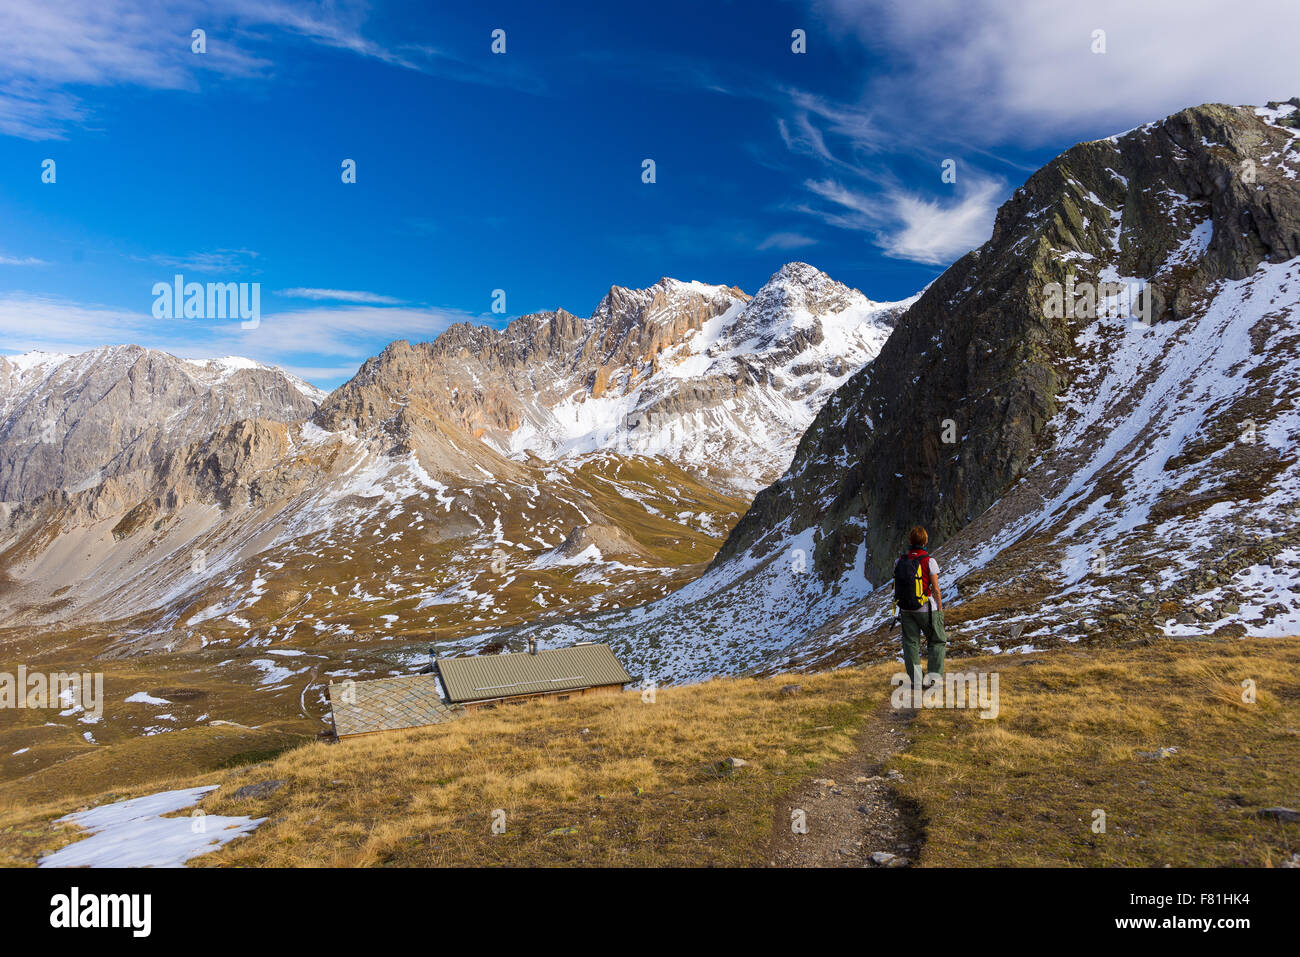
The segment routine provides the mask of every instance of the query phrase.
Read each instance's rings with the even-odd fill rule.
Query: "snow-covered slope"
[[[225,383],[240,372],[252,370],[277,374],[282,376],[302,394],[317,404],[323,401],[327,396],[327,392],[298,377],[282,369],[240,356],[227,356],[218,358],[191,358],[184,361],[205,373],[204,378],[217,383]]]
[[[946,543],[941,553],[947,576],[960,583],[960,600],[954,607],[967,642],[985,651],[1021,651],[1105,635],[1291,635],[1300,632],[1300,320],[1300,258],[1263,264],[1249,278],[1221,282],[1199,316],[1144,328],[1116,315],[1099,318],[1078,333],[1078,377],[1062,397],[1064,407],[1051,422],[1058,441],[992,509]],[[824,656],[865,634],[876,636],[853,655],[874,657],[891,611],[888,594],[879,594],[781,656]]]
[[[525,316],[499,331],[480,326],[456,325],[431,344],[394,343],[331,396],[316,419],[326,429],[388,420],[396,406],[416,400],[503,455],[553,460],[605,450],[630,455],[661,455],[716,482],[751,492],[785,470],[798,440],[828,395],[878,353],[898,315],[911,303],[876,303],[805,263],[790,263],[774,274],[752,299],[733,287],[664,279],[645,289],[612,288],[586,320],[563,311]]]
[[[12,366],[10,435],[30,430],[40,410],[69,407],[50,430],[57,440],[42,458],[20,441],[12,446],[14,483],[40,481],[65,493],[57,500],[29,496],[0,514],[0,558],[8,563],[13,586],[0,598],[0,623],[92,627],[115,620],[119,647],[168,649],[228,641],[372,641],[434,628],[449,636],[547,616],[622,607],[661,596],[698,575],[762,478],[780,473],[824,398],[877,353],[902,305],[874,303],[805,263],[790,263],[751,298],[735,288],[664,279],[644,290],[612,287],[588,320],[560,311],[523,317],[503,330],[460,324],[428,344],[393,343],[314,409],[318,393],[282,373],[239,358],[190,362],[125,346],[70,358],[32,357]],[[289,396],[292,415],[268,406]]]
[[[797,442],[828,395],[877,354],[892,329],[892,321],[912,302],[876,303],[803,263],[787,264],[747,303],[738,296],[727,308],[655,355],[648,368],[630,363],[607,373],[599,396],[578,384],[535,425],[529,422],[510,434],[507,450],[554,458],[606,448],[632,454],[661,454],[688,466],[729,472],[738,484],[754,486],[786,468]],[[724,287],[702,287],[714,295],[726,295]]]
[[[509,452],[527,451],[550,459],[604,448],[632,454],[660,454],[692,467],[730,473],[737,484],[754,488],[786,467],[797,442],[828,395],[877,354],[892,329],[892,321],[912,302],[876,303],[803,263],[786,264],[749,302],[737,301],[655,356],[648,373],[632,364],[609,373],[599,398],[580,386],[551,408],[542,426],[524,425],[509,436]]]
[[[887,574],[911,523],[928,525],[949,590],[948,619],[954,649],[1006,651],[1073,641],[1114,641],[1153,635],[1293,633],[1300,622],[1300,188],[1300,102],[1264,109],[1201,106],[1120,136],[1074,147],[1036,174],[1001,208],[991,240],[952,266],[903,317],[877,359],[826,402],[787,474],[758,496],[705,576],[651,606],[533,629],[545,640],[611,639],[639,673],[674,681],[751,668],[816,667],[892,656]],[[1062,313],[1051,306],[1053,290],[1072,289],[1078,300]]]

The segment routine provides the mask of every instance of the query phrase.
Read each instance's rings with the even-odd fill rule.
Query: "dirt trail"
[[[915,809],[894,791],[894,781],[884,775],[883,766],[887,759],[906,745],[905,731],[915,712],[893,710],[886,699],[856,740],[854,753],[828,767],[775,807],[769,863],[778,867],[906,867],[918,854],[924,837]],[[795,833],[792,827],[792,812],[802,811],[807,833]],[[873,861],[871,856],[879,851],[894,857],[881,864]]]

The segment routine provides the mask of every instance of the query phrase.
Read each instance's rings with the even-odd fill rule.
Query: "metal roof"
[[[340,737],[436,724],[459,717],[464,710],[448,703],[442,698],[437,678],[432,675],[407,676],[361,681],[330,682],[329,691],[336,733]]]
[[[454,703],[479,701],[521,695],[574,690],[614,684],[627,684],[633,680],[616,658],[609,646],[602,644],[584,644],[569,647],[539,651],[535,654],[521,653],[437,659],[436,665],[449,701]]]

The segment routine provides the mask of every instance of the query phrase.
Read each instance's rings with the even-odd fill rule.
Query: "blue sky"
[[[134,342],[188,356],[237,354],[282,365],[329,389],[392,339],[428,340],[453,321],[501,324],[520,314],[559,307],[587,316],[610,285],[646,286],[663,275],[756,288],[786,260],[804,259],[878,300],[914,293],[987,236],[996,206],[1038,166],[1075,141],[1107,135],[1204,100],[1253,103],[1300,94],[1293,57],[1300,19],[1296,3],[1244,0],[1228,9],[1198,0],[1142,4],[933,0],[900,4],[860,0],[550,4],[305,3],[298,0],[132,3],[119,0],[6,0],[0,8],[0,354]],[[224,319],[154,319],[152,286],[179,273],[188,281],[260,283],[262,320],[254,330]],[[356,160],[357,183],[341,182],[343,159]],[[505,29],[506,53],[492,54],[492,30]],[[791,51],[794,29],[806,30],[807,53]],[[206,53],[192,52],[193,29],[206,30]],[[641,182],[644,159],[656,162],[656,183]],[[42,183],[43,160],[55,160],[55,183]],[[943,160],[955,160],[956,183],[942,181]],[[505,314],[491,312],[495,289],[505,290]],[[1105,53],[1094,52],[1096,30],[1105,30]]]

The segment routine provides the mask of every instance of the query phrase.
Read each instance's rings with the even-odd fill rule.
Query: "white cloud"
[[[790,250],[801,248],[816,244],[817,240],[800,234],[788,232],[778,232],[770,235],[756,247],[760,251],[769,249]]]
[[[246,24],[271,26],[295,33],[314,42],[407,69],[420,71],[427,70],[432,59],[444,55],[429,44],[408,43],[392,49],[367,37],[364,28],[369,11],[369,4],[360,0],[336,0],[319,4],[294,0],[220,0],[217,6],[226,10],[239,21]]]
[[[215,35],[206,55],[195,55],[190,48],[190,32],[200,24],[216,26],[226,16],[193,0],[151,6],[125,0],[67,0],[56,5],[39,0],[8,0],[0,6],[0,132],[28,139],[62,138],[65,125],[85,120],[87,114],[78,97],[63,88],[70,86],[133,85],[156,89],[197,89],[196,73],[207,70],[248,75],[261,71],[268,65]]]
[[[400,305],[403,301],[384,295],[362,291],[294,287],[290,289],[280,290],[276,294],[289,298],[297,298],[313,300],[342,302],[362,304],[393,305]]]
[[[33,257],[13,257],[0,254],[0,265],[31,266],[49,265],[46,261]]]
[[[878,233],[878,240],[886,256],[930,264],[946,264],[986,241],[990,236],[1003,184],[991,180],[978,183],[954,202],[946,203],[908,193],[890,194],[898,226]]]
[[[346,0],[318,4],[297,0],[171,0],[166,4],[138,0],[5,0],[0,5],[0,133],[33,140],[62,139],[68,126],[85,122],[90,113],[70,87],[136,86],[153,89],[198,90],[202,75],[269,76],[272,62],[249,49],[266,45],[256,30],[268,27],[296,34],[308,41],[409,69],[427,69],[438,54],[432,47],[413,45],[390,49],[366,37],[363,30],[368,8],[364,3]],[[191,51],[191,31],[197,27],[207,31],[205,54]]]
[[[813,7],[824,15],[833,34],[889,55],[889,68],[863,90],[863,103],[889,104],[895,117],[923,116],[987,143],[1008,139],[1043,143],[1063,134],[1087,138],[1113,133],[1203,102],[1254,104],[1297,95],[1300,5],[1291,0],[1239,0],[1228,6],[1214,0],[1093,0],[1087,3],[1025,3],[1020,0],[917,0],[904,4],[881,0],[816,0]],[[1105,30],[1106,53],[1092,53],[1093,31]]]
[[[202,273],[226,273],[239,272],[250,267],[259,254],[255,251],[246,249],[226,249],[222,248],[178,256],[160,254],[137,260],[151,262],[172,269],[187,269]]]
[[[355,375],[361,366],[362,362],[353,362],[342,365],[328,366],[318,366],[287,364],[280,364],[280,368],[314,385],[324,388],[328,391]],[[207,358],[205,357],[187,357],[191,358]]]
[[[986,240],[1004,183],[966,164],[960,186],[944,186],[945,193],[928,196],[914,189],[915,178],[906,185],[896,170],[905,170],[914,178],[918,163],[934,170],[929,182],[939,189],[943,140],[924,136],[915,124],[894,116],[887,135],[877,121],[874,110],[836,102],[795,89],[786,89],[780,104],[787,113],[776,120],[783,142],[792,153],[808,158],[832,176],[804,180],[804,187],[821,201],[799,203],[794,208],[834,228],[867,233],[886,256],[932,265],[947,263]]]
[[[0,92],[0,133],[34,141],[63,138],[63,130],[66,126],[84,121],[86,114],[76,97],[55,90],[39,89],[12,76],[0,67],[0,79],[5,80],[5,89]]]
[[[898,133],[888,134],[878,126],[871,109],[836,103],[798,88],[781,91],[795,111],[791,121],[778,120],[779,129],[786,146],[796,152],[803,152],[842,166],[846,161],[833,153],[826,141],[826,135],[830,134],[845,143],[851,159],[860,161],[870,154],[879,152],[898,140]]]
[[[100,330],[112,329],[112,342],[130,342],[146,331],[152,316],[83,305],[58,299],[18,294],[7,294],[0,298],[0,341],[4,342],[4,351],[8,354],[37,350],[74,353],[106,344]]]
[[[833,180],[810,181],[805,184],[808,189],[821,197],[850,210],[853,215],[847,216],[841,215],[836,225],[846,226],[852,223],[854,228],[864,228],[877,224],[883,220],[883,211],[881,203],[874,198],[845,187],[837,181]]]
[[[304,354],[365,359],[391,341],[402,338],[418,341],[431,340],[455,322],[479,321],[476,316],[458,310],[418,307],[388,307],[365,305],[321,307],[264,314],[258,329],[243,332],[236,327],[234,336],[269,354],[287,356]]]
[[[852,45],[856,56],[866,51],[871,68],[864,75],[856,102],[840,102],[796,89],[782,89],[777,130],[788,150],[821,168],[804,186],[815,198],[795,207],[832,227],[866,233],[890,257],[941,265],[985,241],[1005,183],[976,166],[994,164],[1029,173],[1016,159],[998,155],[1001,143],[1035,147],[1109,135],[1203,102],[1256,103],[1297,95],[1296,37],[1300,36],[1300,4],[1290,0],[1241,0],[1228,11],[1210,0],[1102,0],[1081,4],[995,0],[919,0],[904,5],[882,0],[811,0],[832,41]],[[949,156],[961,158],[962,178],[951,194],[941,190],[937,169]],[[1105,53],[1093,53],[1097,30],[1105,31]]]
[[[953,200],[944,201],[894,186],[869,195],[834,180],[810,180],[805,185],[810,191],[839,208],[831,210],[803,205],[802,211],[815,215],[828,224],[839,228],[870,233],[876,245],[889,257],[936,265],[946,264],[983,243],[990,235],[999,199],[1006,187],[1000,180],[968,175]]]
[[[449,309],[386,307],[363,305],[313,308],[263,314],[257,329],[243,330],[238,321],[212,320],[155,320],[151,314],[49,297],[18,294],[0,295],[0,339],[7,355],[36,350],[72,354],[105,345],[130,343],[163,350],[184,358],[240,355],[285,368],[313,381],[329,381],[323,372],[340,378],[350,374],[393,339],[431,340],[453,323],[480,320],[467,313]]]

